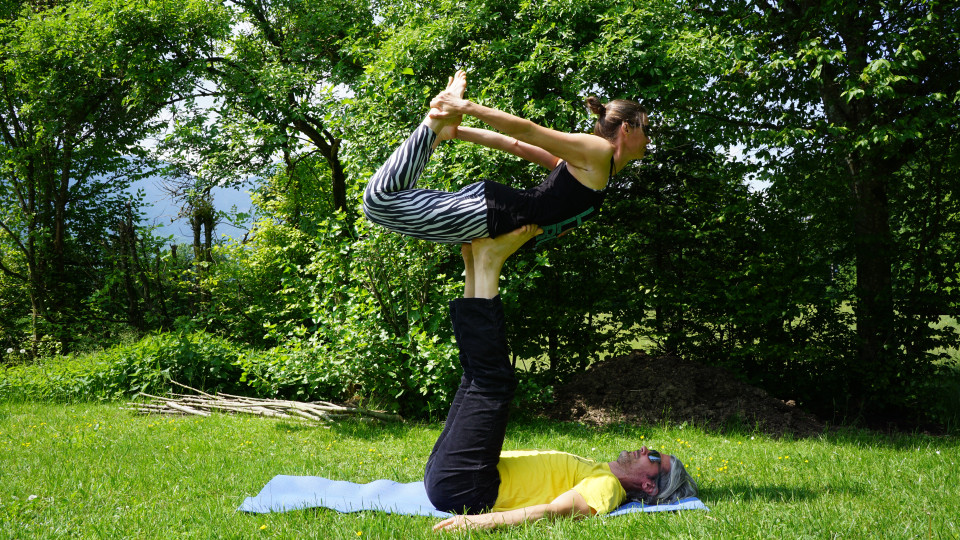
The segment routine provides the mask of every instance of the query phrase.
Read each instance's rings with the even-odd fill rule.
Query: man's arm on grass
[[[588,505],[582,495],[573,489],[561,495],[550,503],[530,506],[514,510],[473,515],[458,515],[447,519],[434,526],[434,531],[452,531],[470,529],[490,529],[503,526],[511,526],[547,518],[566,516],[572,516],[576,518],[593,515],[595,511]]]

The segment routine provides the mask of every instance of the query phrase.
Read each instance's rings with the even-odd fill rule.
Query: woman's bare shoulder
[[[568,171],[580,182],[586,186],[596,190],[603,189],[609,180],[611,162],[614,152],[613,146],[603,138],[592,135],[583,134],[590,139],[581,139],[588,145],[578,160],[566,159]]]

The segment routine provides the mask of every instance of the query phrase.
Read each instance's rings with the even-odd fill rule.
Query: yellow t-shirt
[[[492,511],[503,511],[551,502],[560,495],[572,489],[576,490],[598,514],[605,514],[617,508],[626,499],[626,494],[619,481],[611,472],[608,463],[599,463],[564,452],[550,451],[503,451],[498,464],[501,482],[497,499]]]

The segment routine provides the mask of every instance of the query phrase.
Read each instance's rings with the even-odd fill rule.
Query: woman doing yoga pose
[[[368,219],[395,232],[440,243],[465,243],[475,238],[496,237],[527,224],[537,224],[545,231],[535,239],[538,244],[558,236],[593,216],[604,200],[604,189],[612,175],[631,161],[642,158],[650,141],[646,112],[637,102],[617,99],[604,105],[593,96],[586,103],[598,117],[593,134],[569,133],[553,130],[513,115],[477,104],[463,98],[467,81],[465,72],[459,70],[450,80],[447,88],[433,99],[430,112],[418,128],[392,155],[370,180],[363,196],[363,208]],[[414,187],[438,142],[454,138],[508,152],[551,170],[545,181],[535,188],[521,190],[491,181],[474,182],[455,193]],[[497,131],[459,126],[463,114],[476,117]]]

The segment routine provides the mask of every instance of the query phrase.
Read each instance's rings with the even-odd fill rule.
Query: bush
[[[960,356],[955,356],[937,366],[937,375],[924,380],[924,384],[918,393],[928,397],[922,401],[922,405],[926,410],[926,416],[944,426],[947,431],[955,434],[960,433]]]
[[[240,381],[248,386],[249,391],[259,396],[302,401],[318,400],[341,401],[349,397],[351,388],[350,379],[336,362],[328,362],[323,352],[299,342],[294,342],[287,347],[279,347],[266,351],[249,353],[243,356],[238,363],[242,371]]]
[[[344,219],[334,219],[319,225],[317,242],[309,264],[300,271],[309,278],[286,279],[284,293],[289,303],[288,311],[297,317],[268,326],[268,335],[284,349],[262,359],[250,358],[246,370],[254,386],[283,395],[292,392],[298,397],[317,393],[346,398],[361,397],[372,401],[371,405],[396,410],[407,416],[423,416],[445,411],[459,375],[446,301],[458,295],[462,265],[449,246],[409,240],[396,235],[368,229],[365,220],[350,224]]]
[[[170,383],[171,380],[205,391],[221,391],[234,393],[242,391],[240,360],[243,350],[226,339],[203,332],[153,334],[132,345],[115,347],[104,354],[104,361],[110,365],[103,382],[105,393],[109,395],[124,395],[145,392],[155,393],[182,389]]]
[[[39,362],[8,367],[0,371],[0,399],[39,400],[65,402],[133,397],[139,392],[158,393],[182,389],[172,384],[171,380],[205,391],[243,392],[246,386],[241,382],[242,371],[240,359],[244,351],[227,340],[202,332],[151,335],[135,343],[116,346],[104,352],[79,356],[53,357]]]
[[[93,355],[82,355],[50,358],[37,363],[15,365],[0,368],[0,401],[38,401],[71,402],[95,400],[104,396],[102,382],[111,366]]]

